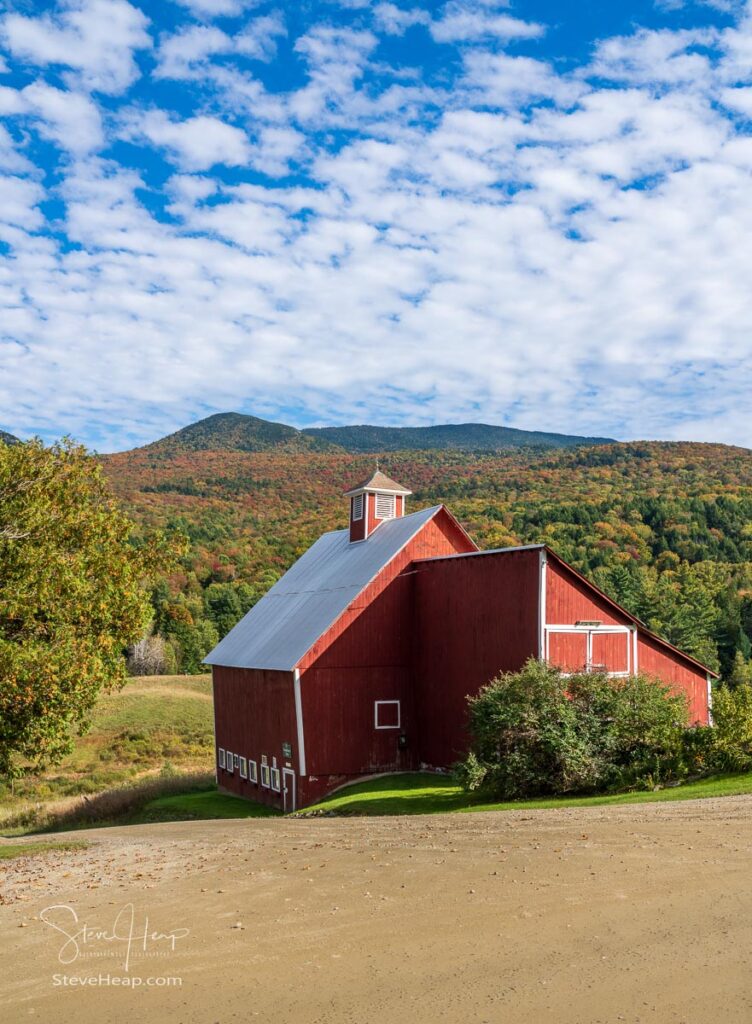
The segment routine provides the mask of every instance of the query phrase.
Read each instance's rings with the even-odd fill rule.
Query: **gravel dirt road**
[[[180,823],[95,830],[74,835],[92,842],[87,850],[2,863],[0,1020],[58,1024],[119,1024],[136,1020],[165,1024],[221,1024],[259,1020],[276,1024],[483,1024],[609,1024],[621,1021],[644,1024],[750,1024],[752,1016],[752,797],[668,804],[403,818],[277,819]]]

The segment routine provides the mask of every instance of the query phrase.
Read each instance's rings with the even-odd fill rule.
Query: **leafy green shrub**
[[[734,688],[720,686],[714,691],[713,702],[714,767],[719,771],[746,771],[752,769],[752,686],[748,683],[741,683]]]
[[[688,717],[686,700],[655,680],[640,676],[615,679],[603,674],[564,674],[532,658],[520,672],[501,675],[469,700],[472,743],[469,755],[454,770],[459,781],[466,789],[483,789],[496,798],[505,799],[544,794],[559,794],[652,785],[686,774],[682,743]]]

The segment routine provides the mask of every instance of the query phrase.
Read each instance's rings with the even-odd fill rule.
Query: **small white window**
[[[352,499],[352,517],[353,521],[358,521],[363,519],[363,507],[364,495],[362,494],[355,495]]]
[[[258,779],[257,772],[257,762],[254,760],[248,760],[248,777],[250,782],[257,783]]]
[[[376,493],[375,517],[382,520],[394,518],[396,513],[396,500],[395,495],[383,494]]]
[[[374,722],[376,729],[399,729],[401,725],[401,716],[400,701],[396,700],[382,700],[380,701],[375,701]]]
[[[262,787],[269,788],[270,786],[270,769],[268,764],[262,763],[261,766],[261,783]]]
[[[225,751],[223,748],[219,748],[218,753],[218,759],[219,767],[225,769]]]
[[[239,755],[234,753],[233,758],[233,762],[234,770],[238,771],[239,767]]]
[[[227,750],[226,755],[226,769],[229,773],[233,774],[233,756],[231,752]]]
[[[239,774],[242,779],[247,779],[247,759],[242,756],[239,759]]]
[[[271,776],[271,787],[275,792],[280,792],[281,788],[280,771],[277,767],[272,767],[270,772]]]

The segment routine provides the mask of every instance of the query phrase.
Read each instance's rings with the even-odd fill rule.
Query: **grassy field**
[[[140,677],[131,679],[122,690],[102,697],[94,711],[90,732],[76,740],[74,750],[62,763],[45,773],[16,781],[12,791],[9,784],[0,784],[0,805],[12,800],[44,800],[87,793],[97,793],[106,788],[161,769],[168,765],[180,770],[208,770],[213,768],[213,716],[210,675]]]
[[[0,827],[8,818],[20,816],[24,809],[35,810],[83,796],[92,796],[159,774],[213,772],[213,712],[210,675],[140,677],[131,679],[122,690],[102,697],[93,714],[91,731],[76,740],[73,751],[56,767],[44,773],[0,785]]]

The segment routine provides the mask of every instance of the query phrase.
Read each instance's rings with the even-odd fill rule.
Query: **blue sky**
[[[124,0],[79,0],[50,4],[20,0],[0,6],[0,426],[22,436],[74,436],[104,452],[143,443],[209,413],[234,409],[302,425],[362,422],[414,424],[472,420],[575,433],[722,441],[752,446],[752,258],[752,7],[733,0],[612,3],[484,0],[305,2],[285,5],[249,0],[183,0],[141,4]]]

